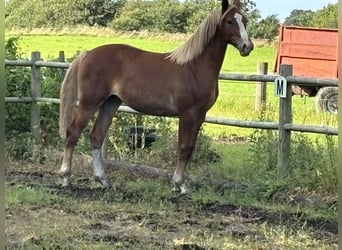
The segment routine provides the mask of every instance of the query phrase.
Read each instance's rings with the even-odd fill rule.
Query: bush
[[[30,131],[30,112],[31,104],[25,103],[5,103],[5,115],[6,137],[12,137],[18,134],[22,133],[26,133]],[[25,67],[7,66],[5,70],[6,90],[6,97],[25,97],[30,96],[30,86],[31,78],[30,69]],[[6,59],[14,60],[21,59],[20,49],[17,45],[20,38],[18,37],[12,37],[14,38],[9,38],[5,45],[5,53]]]
[[[109,144],[108,151],[109,157],[112,157],[118,160],[141,163],[166,168],[173,168],[177,162],[177,156],[178,134],[177,130],[178,120],[174,120],[173,118],[159,117],[154,117],[142,115],[128,114],[119,113],[108,132],[109,136]],[[204,134],[204,130],[200,129],[195,148],[190,162],[195,165],[204,165],[213,162],[219,161],[220,157],[211,146],[213,142],[211,138]],[[150,147],[133,147],[128,136],[128,131],[130,127],[135,127],[137,126],[141,126],[148,130],[149,129],[155,129],[156,133],[155,134],[156,139]]]
[[[61,141],[58,134],[59,126],[58,120],[59,116],[59,105],[52,103],[47,103],[43,102],[45,103],[40,103],[41,121],[41,142],[45,145],[54,145],[52,146],[60,145]],[[46,67],[48,68],[42,68],[42,75],[43,75],[41,91],[42,96],[52,98],[59,98],[59,94],[62,81],[63,81],[64,71],[63,69],[52,68]],[[51,59],[51,61],[59,61],[56,57],[55,59]]]
[[[49,145],[54,147],[60,144],[58,133],[58,105],[41,103],[41,141],[35,142],[30,132],[31,108],[31,103],[5,103],[6,144],[9,156],[16,159],[25,160],[34,155],[33,148],[33,144],[38,145],[45,146]],[[7,66],[5,70],[6,88],[6,97],[31,97],[31,72],[29,68],[16,66]],[[49,68],[44,68],[42,71],[43,78],[42,85],[42,95],[48,97],[53,97],[58,98],[60,85],[62,79],[60,73],[57,69]],[[15,60],[23,60],[20,52],[20,48],[18,47],[19,37],[13,37],[8,39],[5,45],[5,51],[6,59]]]
[[[321,188],[328,192],[336,190],[337,180],[336,176],[337,150],[337,140],[332,136],[312,136],[302,133],[293,133],[291,139],[291,150],[287,175],[284,179],[280,180],[277,176],[277,133],[273,131],[263,130],[257,130],[254,131],[251,137],[251,144],[249,154],[249,164],[257,171],[253,173],[253,178],[259,175],[261,180],[265,180],[265,176],[271,181],[273,188],[279,189],[288,188],[292,189],[295,187],[311,189]],[[269,183],[262,183],[265,185],[271,184]]]

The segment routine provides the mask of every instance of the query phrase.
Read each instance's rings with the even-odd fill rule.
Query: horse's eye
[[[228,24],[232,24],[233,22],[234,21],[230,19],[228,20],[227,21]]]

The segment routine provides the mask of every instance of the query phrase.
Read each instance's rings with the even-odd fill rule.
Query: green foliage
[[[291,139],[291,150],[288,169],[286,178],[281,180],[277,179],[277,132],[261,130],[255,130],[251,137],[251,146],[249,150],[249,159],[250,163],[256,170],[254,177],[264,181],[264,178],[267,176],[269,180],[274,180],[265,184],[268,188],[273,187],[268,192],[272,193],[281,189],[290,189],[296,187],[311,189],[324,188],[325,191],[332,192],[336,189],[337,181],[336,177],[337,147],[337,140],[331,136],[325,136],[325,140],[311,137],[306,134],[300,133],[293,133]]]
[[[176,0],[159,0],[151,1],[135,0],[133,1],[127,1],[120,11],[119,15],[111,23],[112,27],[118,30],[131,31],[138,31],[143,30],[161,32],[177,33],[175,32],[185,33],[187,20],[192,11],[183,4]]]
[[[48,155],[44,149],[47,149],[45,145],[36,142],[30,132],[22,132],[10,137],[5,141],[6,151],[6,157],[13,160],[19,160],[27,162],[38,163],[44,163],[48,160],[49,161],[52,159],[48,159]]]
[[[57,1],[51,0],[38,0],[34,1],[24,0],[10,0],[6,2],[5,17],[5,22],[6,28],[14,28],[12,27],[27,28],[54,27],[63,27],[67,25],[83,24],[93,26],[93,25],[106,26],[109,21],[112,20],[118,8],[122,5],[122,1],[100,0],[61,0]]]
[[[132,162],[143,163],[154,166],[160,166],[165,168],[174,167],[177,160],[177,144],[178,140],[177,131],[177,120],[171,118],[161,117],[152,117],[144,115],[140,115],[123,113],[118,113],[111,126],[108,132],[109,138],[108,155],[118,160],[122,160]],[[194,165],[204,165],[212,162],[216,162],[220,160],[220,157],[213,148],[213,142],[211,138],[205,134],[203,128],[199,132],[195,149],[191,161]],[[142,125],[146,130],[155,129],[155,140],[150,147],[144,147],[144,143],[136,142],[141,138],[129,137],[129,129]]]
[[[153,3],[149,1],[135,0],[131,1],[127,1],[119,11],[117,17],[111,22],[110,26],[118,30],[132,31],[147,30],[151,30],[153,25],[153,16],[150,11],[153,7]]]
[[[214,1],[204,1],[198,0],[195,5],[193,1],[186,1],[184,2],[185,8],[186,9],[191,13],[188,18],[187,20],[186,29],[187,33],[193,33],[199,25],[205,18],[213,9],[218,7],[218,3]]]
[[[54,104],[40,104],[41,114],[41,141],[35,142],[30,132],[30,117],[31,103],[5,103],[6,140],[7,148],[9,157],[17,159],[39,161],[44,160],[44,156],[40,155],[37,152],[45,146],[54,146],[59,145],[60,141],[58,135],[58,105]],[[6,83],[6,97],[31,97],[31,74],[30,69],[25,67],[7,66],[5,71]],[[43,78],[42,85],[42,96],[53,98],[58,98],[60,85],[62,78],[61,71],[53,68],[44,68],[42,71]],[[8,39],[5,45],[6,59],[17,60],[21,59],[20,49],[17,44],[21,38],[16,37]],[[56,59],[51,60],[56,61]]]
[[[79,17],[79,22],[76,24],[86,24],[90,26],[94,26],[97,25],[102,26],[106,26],[113,19],[117,12],[122,6],[126,0],[86,0],[79,5],[75,8],[79,10],[80,13],[85,13]]]
[[[153,26],[157,31],[173,33],[186,33],[186,27],[187,21],[192,12],[188,9],[187,9],[185,5],[181,3],[177,0],[156,0],[152,3],[154,3],[154,21]],[[163,8],[159,7],[163,6]]]
[[[60,139],[58,135],[59,126],[58,122],[59,112],[59,105],[52,103],[47,103],[43,102],[45,103],[40,103],[41,121],[41,142],[46,145],[57,145],[60,143]],[[64,73],[64,69],[51,68],[47,67],[42,69],[42,75],[44,76],[42,81],[41,92],[42,96],[50,98],[59,98],[60,87],[63,79]],[[51,59],[51,61],[58,61],[56,57],[56,59]]]
[[[337,3],[335,4],[329,4],[316,12],[314,17],[312,21],[312,26],[316,27],[325,28],[338,28],[338,5]]]
[[[34,28],[46,26],[50,26],[59,25],[58,23],[74,23],[73,20],[74,16],[72,14],[75,9],[71,9],[67,10],[68,14],[65,13],[65,7],[69,6],[69,2],[76,2],[74,1],[64,0],[60,1],[46,0],[35,1],[19,0],[11,0],[6,3],[5,14],[5,22],[6,28],[18,27],[21,28]]]
[[[269,15],[271,16],[267,16],[266,18],[259,21],[257,26],[252,30],[252,34],[249,34],[255,38],[264,39],[272,39],[278,35],[278,33],[280,22],[276,15]]]
[[[152,1],[135,0],[131,1],[127,1],[120,10],[118,16],[112,21],[111,25],[114,29],[129,31],[139,31],[144,30],[158,32],[183,33],[192,33],[210,12],[215,8],[220,7],[220,3],[215,1],[193,0],[189,0],[182,2],[175,0],[158,0]],[[255,3],[252,1],[243,1],[242,5],[244,12],[249,13],[254,11]],[[252,14],[251,19],[256,15]]]
[[[314,12],[310,10],[293,10],[290,14],[285,20],[284,25],[291,25],[307,27],[331,28],[338,28],[338,3],[335,4],[329,4],[321,9]]]
[[[26,103],[5,103],[5,115],[6,137],[10,137],[15,135],[19,133],[28,132],[30,131],[30,111],[31,105]],[[30,96],[30,84],[31,80],[30,69],[23,67],[7,66],[5,70],[6,88],[6,97],[25,97]],[[21,59],[20,48],[18,47],[19,37],[12,37],[14,38],[9,38],[5,45],[5,53],[6,59]]]
[[[300,26],[307,27],[312,25],[312,21],[314,17],[314,12],[310,10],[302,10],[294,9],[296,10],[292,10],[289,16],[285,19],[284,24],[284,25],[295,26]]]
[[[108,26],[121,31],[145,31],[179,33],[192,33],[209,13],[213,9],[220,6],[220,2],[200,0],[188,0],[184,1],[170,0],[155,0],[151,1],[137,0],[63,0],[59,1],[47,0],[30,1],[26,0],[9,0],[6,4],[6,9],[5,20],[6,28],[27,28],[48,27],[61,28],[69,25]],[[280,22],[275,14],[262,19],[254,1],[248,0],[242,1],[242,11],[248,19],[248,30],[251,38],[272,39],[278,35],[278,27]],[[315,12],[304,10],[293,10],[290,15],[283,24],[290,25],[307,26],[331,28],[337,28],[337,4],[330,4],[322,9]]]

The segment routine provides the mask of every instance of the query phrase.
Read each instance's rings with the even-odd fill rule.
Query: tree
[[[75,0],[71,1],[67,0],[53,1],[55,0],[38,0],[34,1],[24,0],[10,0],[6,2],[5,11],[5,20],[6,28],[18,27],[21,28],[33,28],[47,26],[57,26],[65,24],[74,24],[75,14],[75,8],[72,7]]]
[[[186,33],[186,27],[187,21],[191,13],[189,9],[184,5],[177,0],[154,0],[152,7],[152,12],[154,17],[153,22],[153,26],[156,31],[174,33],[178,32],[182,33]]]
[[[185,8],[189,10],[191,14],[189,16],[187,20],[186,27],[186,32],[189,33],[193,33],[195,30],[210,12],[210,11],[219,6],[218,2],[213,1],[199,0],[188,0],[184,2],[184,4]]]
[[[7,0],[5,8],[5,22],[6,28],[11,28],[15,27],[24,28],[55,27],[63,27],[66,25],[70,25],[81,24],[93,26],[94,25],[106,26],[108,22],[112,19],[125,0],[57,0],[37,0],[33,1],[27,0]]]
[[[329,4],[322,9],[317,11],[316,12],[312,21],[312,26],[316,27],[325,28],[338,28],[338,5],[337,3],[335,4]]]
[[[323,7],[324,8],[316,11],[316,12],[309,10],[293,10],[290,14],[290,16],[286,18],[284,23],[285,25],[289,25],[309,27],[332,28],[337,28],[338,26],[338,4],[328,4],[327,6]]]
[[[102,26],[106,26],[109,24],[116,29],[128,31],[137,30],[144,30],[160,32],[179,32],[184,33],[189,32],[193,32],[204,19],[209,12],[220,5],[220,2],[213,0],[185,0],[185,2],[177,0],[57,0],[37,0],[33,1],[27,0],[8,0],[6,6],[6,28],[11,28],[15,27],[24,28],[49,27],[62,27],[66,25],[70,25],[81,24],[91,26],[97,25]],[[248,18],[252,24],[260,16],[255,8],[255,2],[251,0],[241,0],[242,10]]]
[[[86,0],[78,6],[76,8],[80,11],[84,11],[84,14],[80,16],[80,23],[86,24],[90,26],[94,26],[96,25],[103,26],[107,26],[108,23],[113,19],[117,12],[123,5],[125,2],[125,0],[119,0],[115,1],[111,0]]]
[[[117,13],[117,17],[110,23],[110,26],[117,30],[132,31],[148,30],[152,30],[153,24],[153,16],[151,11],[152,7],[152,1],[136,0],[128,0]]]
[[[134,0],[128,0],[125,5],[121,8],[120,12],[112,22],[112,27],[121,30],[144,30],[160,32],[171,32],[192,33],[204,19],[208,14],[211,11],[215,8],[220,6],[220,2],[216,1],[200,0],[187,0],[183,2],[176,0],[156,0],[152,1]],[[253,16],[255,4],[254,1],[248,0],[244,0],[242,3],[243,12],[247,13],[248,19],[253,19],[254,15]]]
[[[314,12],[310,10],[302,10],[294,9],[296,10],[292,10],[289,16],[285,19],[284,24],[284,25],[295,26],[304,26],[302,27],[312,26],[312,21],[314,17]]]
[[[270,15],[266,17],[266,18],[259,21],[257,26],[254,32],[253,36],[254,38],[265,39],[274,39],[278,34],[278,33],[280,22],[277,16],[278,15]]]

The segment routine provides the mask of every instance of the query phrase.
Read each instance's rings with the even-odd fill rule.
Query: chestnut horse
[[[175,117],[179,117],[178,140],[178,159],[172,180],[175,190],[185,194],[186,190],[184,180],[186,166],[195,146],[197,135],[208,111],[216,101],[218,94],[218,78],[228,44],[232,45],[239,50],[241,56],[248,56],[253,49],[253,45],[245,29],[246,19],[240,12],[240,0],[235,0],[233,4],[229,4],[227,0],[222,0],[222,7],[211,12],[201,24],[193,35],[183,45],[168,53],[157,53],[144,51],[127,45],[113,44],[100,46],[82,54],[75,59],[70,66],[62,84],[60,110],[60,135],[65,141],[64,155],[61,168],[59,173],[63,179],[63,186],[70,186],[71,165],[74,148],[82,131],[92,116],[98,111],[95,123],[90,135],[95,179],[105,187],[110,186],[105,173],[105,166],[101,154],[101,147],[113,117],[122,103],[138,111],[149,115]]]

